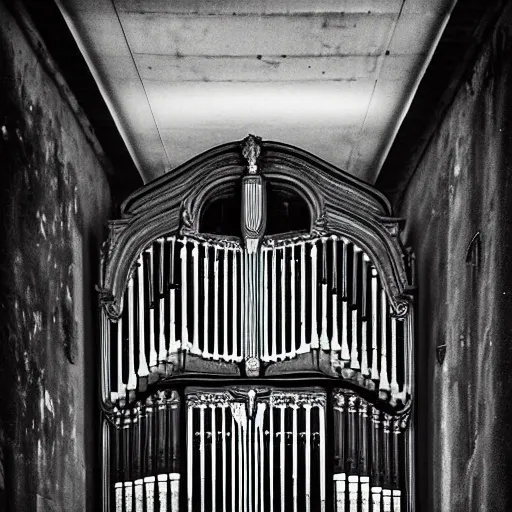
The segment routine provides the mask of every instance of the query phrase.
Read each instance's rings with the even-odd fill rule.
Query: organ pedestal
[[[400,222],[392,217],[387,201],[373,190],[299,150],[250,137],[241,145],[227,145],[183,166],[174,179],[167,177],[147,186],[126,201],[122,220],[113,222],[102,266],[102,395],[109,435],[105,437],[105,511],[277,511],[383,512],[412,511],[412,439],[408,423],[413,391],[413,310],[410,292],[413,270],[398,238]],[[202,232],[201,223],[216,197],[236,198],[240,197],[241,226],[238,235]],[[302,204],[307,222],[301,230],[273,232],[275,201],[285,205]],[[219,230],[230,221],[221,217]]]

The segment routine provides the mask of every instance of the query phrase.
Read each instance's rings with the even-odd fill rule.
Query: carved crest
[[[242,143],[242,153],[247,162],[248,166],[247,170],[249,174],[255,174],[258,172],[257,161],[261,152],[261,138],[251,135],[247,136]]]

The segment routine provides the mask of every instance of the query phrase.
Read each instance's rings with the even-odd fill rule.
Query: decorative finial
[[[250,134],[250,135],[243,140],[242,149],[242,153],[248,164],[248,174],[257,174],[258,171],[257,166],[257,161],[261,151],[261,138],[254,136]]]

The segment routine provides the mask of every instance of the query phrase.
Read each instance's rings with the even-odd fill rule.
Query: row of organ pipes
[[[237,241],[207,241],[175,236],[160,238],[141,253],[128,280],[123,300],[123,312],[117,323],[107,322],[107,336],[110,340],[112,368],[111,383],[112,401],[134,399],[136,391],[172,372],[178,363],[179,355],[183,350],[206,359],[239,362],[249,356],[256,356],[266,363],[291,359],[315,349],[330,353],[332,365],[343,375],[356,374],[368,389],[376,390],[393,403],[406,402],[411,386],[408,369],[411,337],[409,320],[396,317],[377,272],[368,255],[346,238],[333,235],[301,241],[264,239],[259,254],[259,310],[256,315],[248,313],[246,296],[247,278],[244,274],[244,253]],[[251,329],[246,325],[249,316],[258,323],[258,339],[245,335]]]
[[[335,389],[333,396],[334,479],[334,512],[398,512],[407,510],[406,497],[403,491],[405,484],[405,458],[406,444],[404,431],[407,421],[406,416],[392,416],[381,411],[353,393]]]
[[[114,487],[112,492],[113,506],[110,510],[118,512],[179,512],[180,508],[179,498],[181,473],[180,460],[180,400],[177,391],[161,390],[155,394],[148,396],[146,400],[137,402],[134,407],[114,410],[112,434],[113,443],[110,455],[112,462]]]
[[[187,399],[188,422],[187,447],[188,451],[187,494],[188,511],[234,512],[285,511],[326,511],[325,392],[287,392],[273,391],[269,398],[256,401],[252,415],[246,402],[231,398],[227,392],[195,394]]]
[[[177,391],[162,391],[136,403],[135,407],[117,411],[113,428],[113,497],[116,512],[234,512],[321,512],[327,509],[337,512],[400,512],[406,509],[404,492],[404,417],[391,417],[348,390],[336,389],[330,393],[332,407],[326,408],[327,392],[314,389],[286,391],[273,389],[263,397],[257,397],[261,390],[248,389],[245,400],[225,390],[185,391],[186,427],[181,430],[181,401]],[[332,509],[327,494],[329,490],[326,475],[332,476]],[[180,448],[180,433],[185,444],[186,454]],[[187,463],[180,465],[180,457],[185,457]]]

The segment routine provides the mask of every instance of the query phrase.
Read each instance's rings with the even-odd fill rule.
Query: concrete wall
[[[402,204],[396,206],[396,213],[407,219],[406,240],[415,250],[418,264],[418,385],[417,410],[419,510],[431,512],[512,511],[512,137],[512,8],[510,4],[481,50],[474,66],[432,139],[406,191]],[[475,242],[468,252],[471,240],[480,232],[480,255]]]
[[[0,2],[0,419],[0,510],[19,511],[75,511],[96,510],[94,487],[99,476],[98,465],[97,357],[96,300],[93,285],[98,282],[98,257],[106,220],[110,215],[110,193],[105,172],[90,134],[85,133],[65,94],[57,87],[55,77],[50,73],[4,5]]]

